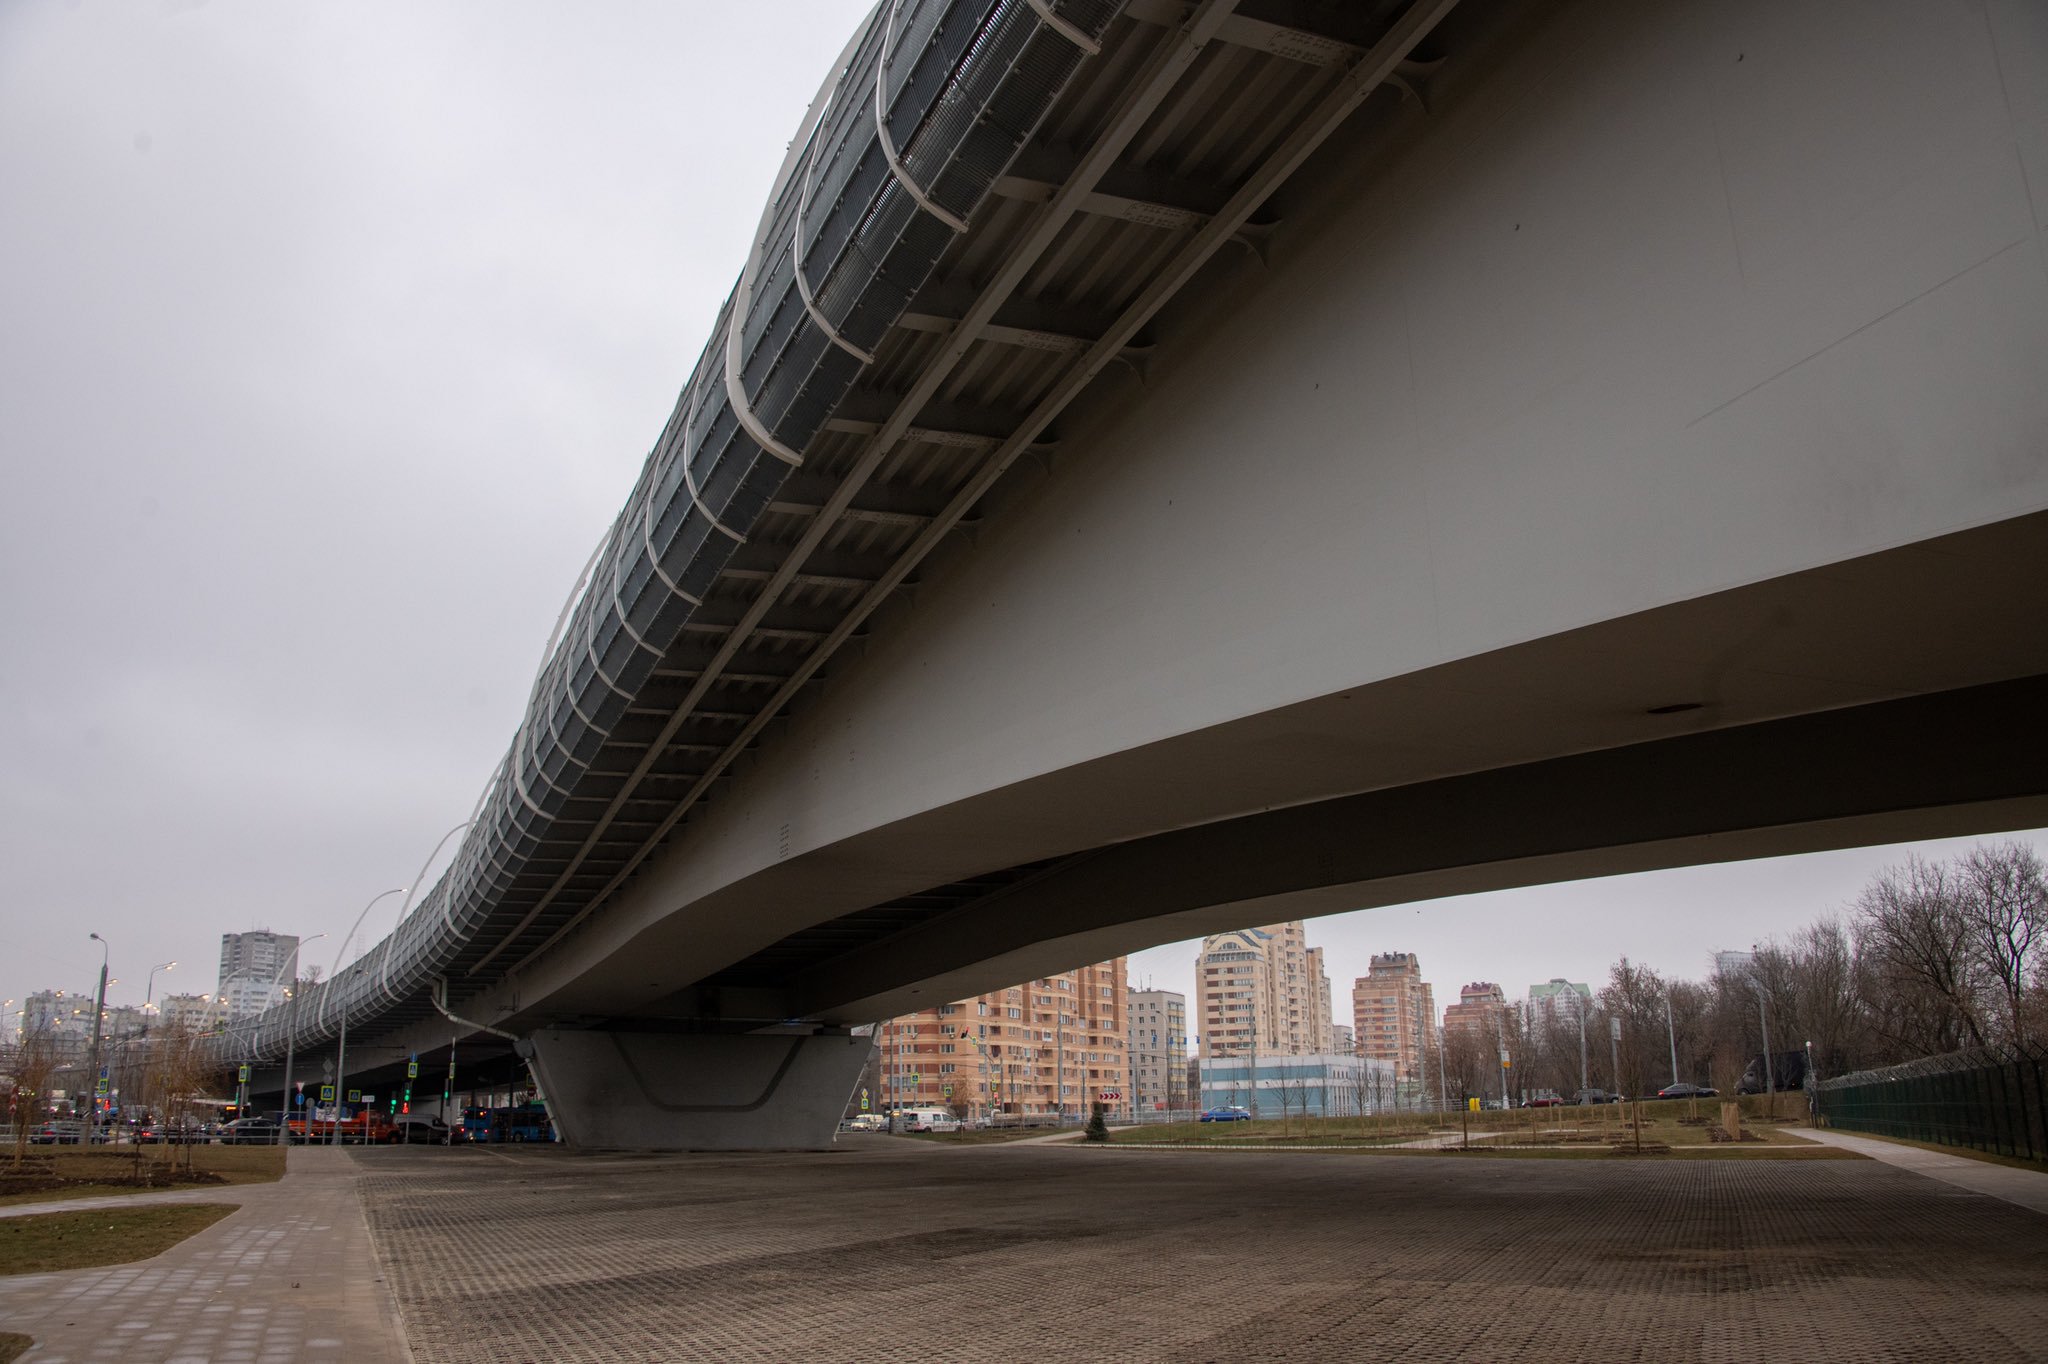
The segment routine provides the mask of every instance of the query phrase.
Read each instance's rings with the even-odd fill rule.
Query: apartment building
[[[282,977],[292,964],[300,942],[299,937],[263,930],[223,934],[217,991],[227,1017],[238,1018],[258,1013],[275,1001],[276,992],[283,987]]]
[[[1462,986],[1459,1003],[1445,1009],[1443,1025],[1447,1037],[1461,1033],[1469,1034],[1484,1043],[1496,1044],[1506,1031],[1507,1006],[1503,989],[1494,982],[1475,982]]]
[[[1330,987],[1321,949],[1307,947],[1302,921],[1291,922],[1216,934],[1205,939],[1195,967],[1201,1057],[1244,1055],[1253,1052],[1295,1055],[1328,1053],[1333,1047]]]
[[[1368,976],[1355,979],[1352,993],[1355,1051],[1364,1057],[1389,1063],[1402,1081],[1421,1079],[1426,1067],[1425,1052],[1435,1017],[1432,987],[1422,978],[1418,957],[1409,951],[1376,954],[1370,959]]]
[[[949,1106],[968,1118],[1086,1116],[1096,1100],[1124,1109],[1129,1093],[1129,1031],[1126,959],[1120,958],[889,1020],[876,1030],[882,1057],[875,1111],[904,1106]]]
[[[1192,1101],[1185,1084],[1187,1010],[1185,996],[1172,990],[1135,990],[1129,992],[1127,1053],[1130,1071],[1128,1106],[1132,1111],[1152,1111],[1188,1107]]]

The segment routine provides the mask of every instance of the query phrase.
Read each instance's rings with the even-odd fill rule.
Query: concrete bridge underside
[[[827,1132],[865,1047],[836,1029],[1224,926],[1654,867],[2048,824],[2048,21],[2026,4],[1748,7],[1612,4],[1530,7],[1448,59],[1426,114],[1330,143],[1289,186],[1261,252],[1225,252],[1165,315],[1143,368],[1113,368],[1062,419],[1056,453],[1018,465],[844,661],[604,909],[497,981],[450,982],[460,1016],[528,1040],[568,1136],[609,1145],[800,1145]],[[361,1040],[383,1058],[448,1043],[441,1020]]]

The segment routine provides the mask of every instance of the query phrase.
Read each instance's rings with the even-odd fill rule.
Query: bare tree
[[[0,1060],[0,1067],[7,1071],[14,1139],[13,1164],[18,1170],[24,1163],[29,1134],[42,1117],[44,1099],[61,1064],[61,1053],[54,1030],[46,1025],[25,1031]]]
[[[1989,1040],[1980,1009],[1981,953],[1973,949],[1971,924],[1956,877],[1947,867],[1911,856],[1903,866],[1886,868],[1865,888],[1856,905],[1858,942],[1867,964],[1866,997],[1872,1001],[1875,1026],[1887,1041],[1908,1055],[1948,1052]]]
[[[2039,856],[2028,846],[2010,841],[1973,848],[1962,860],[1956,874],[1963,887],[1963,910],[1988,999],[1983,1011],[1991,1016],[1987,1029],[2000,1041],[2024,1042],[2030,1040],[2028,996],[2048,971],[2048,879]]]
[[[1640,1095],[1658,1087],[1650,1082],[1658,1072],[1656,1062],[1664,1053],[1665,1018],[1664,1014],[1665,982],[1652,968],[1633,964],[1625,956],[1611,968],[1609,982],[1601,992],[1601,1001],[1609,1016],[1622,1021],[1619,1087],[1623,1094]]]

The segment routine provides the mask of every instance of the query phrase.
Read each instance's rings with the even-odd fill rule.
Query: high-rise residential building
[[[286,967],[299,945],[297,936],[278,934],[265,929],[248,932],[223,934],[220,957],[219,982],[222,987],[233,977],[254,977],[268,981],[276,978]]]
[[[292,966],[300,941],[296,936],[259,930],[222,935],[218,990],[226,1017],[239,1018],[263,1011],[284,986],[283,975]]]
[[[1564,1025],[1576,1026],[1590,1005],[1592,992],[1587,984],[1570,982],[1563,978],[1553,978],[1546,983],[1530,986],[1528,994],[1529,1021],[1533,1025],[1549,1026]]]
[[[1407,951],[1376,954],[1370,959],[1368,976],[1354,979],[1353,995],[1355,1050],[1362,1056],[1390,1063],[1401,1081],[1421,1079],[1427,1065],[1426,1052],[1435,1016],[1432,987],[1422,979],[1418,956]]]
[[[103,1036],[109,1039],[141,1034],[147,1030],[149,1014],[141,1005],[108,1005],[103,1015]]]
[[[1178,992],[1162,990],[1132,990],[1128,996],[1128,1056],[1130,1077],[1127,1103],[1132,1111],[1151,1111],[1188,1106],[1191,1101],[1185,1086],[1186,1032],[1186,997]]]
[[[1354,1025],[1332,1024],[1332,1051],[1338,1054],[1357,1054],[1355,1029]]]
[[[61,990],[44,990],[27,995],[19,1027],[23,1036],[40,1035],[50,1036],[89,1033],[94,1000],[93,994],[70,994]]]
[[[882,1064],[876,1111],[909,1106],[950,1106],[974,1119],[996,1114],[1021,1117],[1086,1116],[1093,1101],[1109,1102],[1113,1110],[1126,1107],[1129,1086],[1126,962],[1121,958],[890,1020],[877,1028]]]
[[[158,1005],[158,1027],[196,1033],[209,1031],[220,1021],[224,1007],[216,996],[204,994],[171,994],[164,997]]]
[[[1328,1053],[1332,1048],[1329,982],[1320,948],[1307,948],[1302,922],[1291,922],[1216,934],[1205,939],[1195,967],[1201,1056],[1245,1055],[1253,1050],[1291,1055]]]
[[[1446,1035],[1466,1033],[1486,1043],[1497,1044],[1506,1030],[1507,1007],[1504,992],[1498,984],[1490,982],[1473,982],[1462,987],[1460,1002],[1445,1009],[1443,1025]]]
[[[1738,977],[1747,975],[1753,968],[1755,953],[1749,950],[1724,950],[1713,953],[1716,972],[1721,975]]]

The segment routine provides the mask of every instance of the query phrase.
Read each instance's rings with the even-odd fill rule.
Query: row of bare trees
[[[1622,958],[1590,1001],[1567,995],[1549,1009],[1510,1005],[1494,1037],[1452,1030],[1439,1053],[1450,1098],[1498,1098],[1504,1090],[1500,1051],[1508,1052],[1507,1087],[1511,1098],[1546,1089],[1568,1096],[1583,1086],[1641,1096],[1679,1079],[1733,1092],[1749,1063],[1767,1049],[1777,1053],[1808,1051],[1822,1073],[1839,1073],[1977,1046],[2048,1048],[2048,872],[2033,847],[2014,841],[1983,844],[1948,862],[1912,858],[1875,876],[1845,913],[1823,917],[1786,937],[1759,946],[1745,967],[1695,980],[1665,977],[1647,965]]]
[[[0,1044],[0,1092],[5,1094],[6,1118],[12,1133],[12,1165],[21,1167],[34,1129],[56,1114],[55,1095],[62,1092],[76,1122],[91,1117],[90,1095],[95,1079],[55,1028],[30,1028]],[[109,1070],[130,1111],[147,1110],[181,1124],[196,1122],[195,1103],[220,1078],[197,1032],[173,1024],[118,1046],[109,1056]]]

